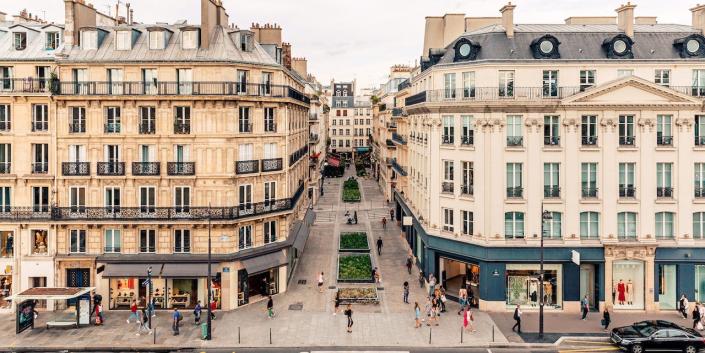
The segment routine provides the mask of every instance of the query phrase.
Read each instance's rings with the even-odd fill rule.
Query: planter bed
[[[339,242],[339,252],[368,252],[370,251],[368,239],[366,232],[341,232]]]
[[[374,280],[372,276],[372,261],[369,254],[338,254],[337,273],[337,281],[343,283],[374,283]]]
[[[379,299],[376,287],[362,287],[360,288],[339,288],[338,291],[340,300],[342,305],[351,304],[379,304]]]
[[[359,184],[357,180],[353,178],[350,178],[344,181],[343,187],[342,198],[344,202],[361,202],[361,196],[359,186]]]

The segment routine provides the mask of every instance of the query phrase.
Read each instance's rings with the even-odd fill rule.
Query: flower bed
[[[338,282],[353,283],[373,283],[374,281],[372,274],[372,264],[370,254],[339,254],[338,259],[338,271],[337,278]]]
[[[361,196],[358,182],[354,178],[350,178],[344,182],[343,189],[342,198],[344,202],[361,202]]]
[[[378,304],[379,300],[377,290],[375,287],[365,287],[361,288],[339,288],[338,291],[341,304],[364,304],[371,303]]]
[[[369,246],[367,234],[364,232],[340,232],[339,251],[344,252],[369,252],[370,249]]]

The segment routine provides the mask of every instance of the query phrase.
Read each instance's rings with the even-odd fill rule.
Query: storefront
[[[461,289],[466,290],[470,304],[474,307],[479,306],[480,290],[480,266],[475,263],[468,263],[445,257],[440,257],[439,262],[439,267],[441,275],[441,280],[448,296],[457,300]]]
[[[261,300],[270,295],[278,294],[282,285],[280,281],[286,282],[283,277],[286,273],[287,257],[283,251],[276,252],[241,260],[240,264],[242,268],[238,271],[238,306]]]
[[[14,254],[14,231],[0,231],[0,257],[7,258],[12,258]]]
[[[513,307],[518,304],[530,307],[537,307],[540,305],[541,285],[539,278],[541,272],[539,264],[507,264],[505,273],[506,279],[506,303],[508,307]],[[554,264],[544,264],[543,296],[544,308],[560,309],[562,306],[562,266]]]
[[[11,308],[12,302],[4,299],[12,296],[12,292],[13,278],[11,274],[7,275],[8,274],[0,274],[0,309],[7,309]]]

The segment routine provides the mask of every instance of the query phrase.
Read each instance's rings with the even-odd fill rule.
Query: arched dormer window
[[[454,58],[454,62],[461,61],[470,61],[476,59],[477,55],[481,48],[481,46],[475,42],[466,38],[462,38],[458,40],[454,46],[455,55]]]
[[[602,47],[605,52],[607,57],[613,59],[633,59],[634,57],[632,50],[632,47],[634,43],[632,39],[628,36],[624,34],[619,34],[614,37],[606,39],[603,42]]]
[[[549,34],[543,36],[535,39],[531,42],[530,46],[534,59],[559,59],[560,57],[559,47],[560,43],[557,38]]]

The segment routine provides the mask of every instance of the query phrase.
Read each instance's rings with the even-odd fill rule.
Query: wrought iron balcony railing
[[[596,136],[582,136],[581,141],[582,145],[585,146],[593,146],[597,145],[598,139],[598,137]]]
[[[454,193],[454,183],[452,182],[442,182],[442,192],[445,193]]]
[[[120,133],[121,131],[121,124],[119,123],[108,123],[104,124],[104,132],[107,133]]]
[[[253,124],[251,123],[239,123],[238,126],[239,126],[239,130],[237,130],[241,133],[252,133],[253,131]]]
[[[705,198],[705,187],[695,187],[694,190],[694,197],[699,198]]]
[[[86,176],[90,175],[90,162],[62,162],[62,175],[67,176]]]
[[[156,132],[156,128],[154,123],[140,123],[139,126],[139,134],[155,134]]]
[[[308,145],[309,144],[305,145],[301,148],[290,155],[289,162],[289,166],[292,166],[304,156],[308,153],[309,149]]]
[[[125,162],[97,162],[97,174],[101,176],[125,176]]]
[[[705,146],[705,136],[695,136],[695,142],[694,140],[695,145],[700,146]]]
[[[556,146],[560,145],[560,137],[558,136],[544,136],[544,145],[547,146]]]
[[[523,145],[523,137],[521,136],[507,136],[507,146],[510,147],[519,147]]]
[[[657,137],[657,145],[662,146],[672,146],[673,144],[673,138],[672,136],[668,136],[660,135],[658,136]]]
[[[523,196],[523,187],[519,186],[520,187],[507,187],[506,189],[506,193],[508,198],[522,198]]]
[[[160,175],[160,166],[161,166],[160,162],[132,162],[132,174],[135,176],[156,176]]]
[[[195,175],[195,162],[167,162],[167,174],[171,176],[190,176]]]
[[[11,162],[0,162],[0,174],[10,174],[11,172]]]
[[[462,185],[461,188],[461,195],[473,195],[474,193],[474,186],[472,185]]]
[[[582,197],[585,198],[596,198],[598,195],[598,188],[592,187],[583,187],[582,190]]]
[[[175,122],[174,125],[174,134],[190,134],[191,130],[191,127],[190,123],[179,122]]]
[[[635,137],[633,136],[620,136],[619,139],[619,145],[622,146],[633,146],[635,143]]]
[[[662,198],[671,198],[673,197],[674,191],[673,187],[657,187],[656,194],[657,192],[657,197]]]
[[[454,136],[452,135],[443,135],[442,138],[442,144],[447,144],[451,145],[454,144]]]
[[[272,132],[276,133],[277,131],[277,126],[275,122],[265,122],[264,125],[264,132]]]
[[[33,162],[31,168],[32,174],[47,174],[48,172],[48,162]]]
[[[259,171],[259,167],[260,161],[258,160],[248,160],[244,161],[236,161],[235,164],[236,174],[245,174],[258,173]]]
[[[48,122],[46,121],[33,121],[31,125],[31,131],[34,132],[44,132],[48,131]]]
[[[423,91],[413,95],[406,98],[405,99],[405,106],[409,106],[426,102],[427,98],[427,94],[426,91]]]
[[[281,158],[275,158],[271,159],[265,159],[261,160],[261,168],[262,172],[265,172],[278,171],[283,169],[283,159]]]
[[[619,197],[624,198],[631,198],[635,197],[636,193],[636,189],[634,186],[620,185],[619,188]]]
[[[406,139],[401,135],[395,132],[393,133],[392,134],[392,141],[402,145],[406,145],[407,143]]]
[[[544,188],[544,197],[547,198],[559,198],[560,196],[560,187],[555,185],[549,186],[545,185]]]
[[[0,121],[0,131],[10,131],[11,129],[11,121],[7,120],[8,121]]]
[[[42,78],[0,78],[0,94],[11,93],[48,93],[51,91],[52,83],[50,79]]]
[[[85,123],[69,123],[69,133],[85,133],[86,131],[86,127]]]
[[[407,176],[407,172],[406,172],[405,168],[398,164],[398,163],[395,157],[391,161],[392,168],[396,171],[395,172],[402,176]]]
[[[465,145],[466,146],[475,144],[474,143],[474,134],[469,134],[471,135],[465,135],[461,137],[461,145]]]

